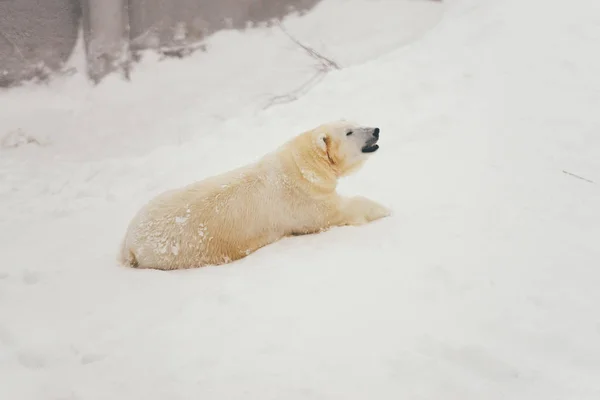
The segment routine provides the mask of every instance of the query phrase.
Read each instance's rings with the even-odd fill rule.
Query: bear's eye
[[[352,135],[353,132],[352,131],[348,131],[346,134],[346,136],[348,136]]]

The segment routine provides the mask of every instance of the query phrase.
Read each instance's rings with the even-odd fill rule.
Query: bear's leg
[[[348,198],[341,198],[340,201],[339,215],[337,219],[338,225],[362,225],[391,215],[391,210],[376,202],[367,198],[359,196]]]
[[[280,240],[284,236],[280,234],[269,233],[269,234],[256,237],[249,240],[242,245],[237,245],[236,251],[229,252],[229,257],[226,257],[231,261],[235,261],[250,255],[262,248]]]

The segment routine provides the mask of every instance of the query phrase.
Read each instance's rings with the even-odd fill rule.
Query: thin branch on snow
[[[326,76],[319,71],[308,80],[299,87],[288,94],[275,96],[270,99],[267,104],[263,109],[266,109],[274,105],[281,104],[289,103],[299,99],[303,95],[306,93]]]
[[[323,55],[314,49],[302,43],[288,32],[280,22],[277,22],[277,25],[284,34],[292,41],[306,52],[311,58],[315,59],[319,63],[315,66],[316,70],[314,75],[300,86],[288,94],[275,96],[271,98],[263,108],[266,109],[277,104],[283,104],[292,102],[296,100],[306,93],[323,79],[327,73],[333,69],[337,70],[342,69],[336,62]]]
[[[596,183],[593,181],[575,174],[571,173],[567,171],[563,170],[562,172],[568,175],[572,176],[581,180],[583,180],[590,183]]]
[[[334,61],[329,58],[324,56],[312,48],[302,43],[290,34],[281,23],[282,22],[277,22],[277,25],[284,34],[291,40],[300,47],[304,50],[313,58],[319,61],[321,65],[328,67],[328,69],[335,69],[339,70],[340,66]]]

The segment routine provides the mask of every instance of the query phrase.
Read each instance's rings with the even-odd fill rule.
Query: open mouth
[[[376,144],[378,140],[377,138],[372,138],[374,139],[370,139],[361,150],[362,150],[362,153],[371,153],[377,151],[379,148],[380,147]]]

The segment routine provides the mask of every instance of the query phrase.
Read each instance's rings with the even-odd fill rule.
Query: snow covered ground
[[[297,101],[264,109],[267,98],[292,90],[313,74],[313,62],[274,29],[218,34],[210,51],[182,61],[142,64],[129,84],[112,77],[96,89],[84,89],[79,77],[54,83],[49,87],[27,87],[0,94],[0,139],[18,128],[40,143],[0,150],[0,398],[13,400],[188,399],[561,399],[600,399],[600,51],[600,4],[596,1],[448,0],[439,24],[432,3],[410,3],[419,17],[395,28],[385,11],[396,3],[382,0],[327,0],[311,14],[285,22],[290,31],[347,67],[331,73]],[[364,194],[393,208],[394,216],[360,228],[337,228],[323,234],[285,239],[231,265],[176,272],[128,270],[115,265],[116,249],[131,215],[154,194],[256,159],[301,130],[340,116],[381,127],[381,149],[357,175],[342,182],[340,191]],[[349,26],[372,27],[372,42],[331,36],[330,52],[315,32],[339,27],[353,33]],[[242,46],[249,57],[238,55]]]

